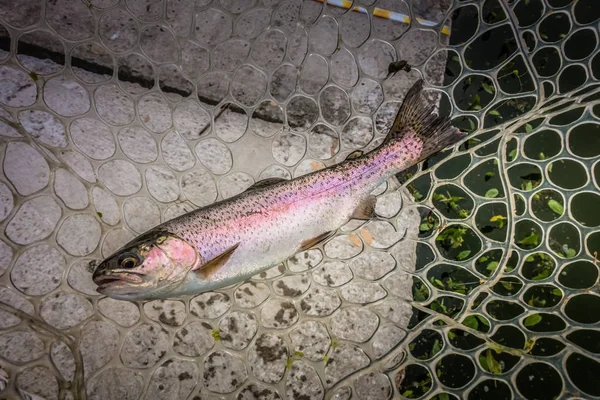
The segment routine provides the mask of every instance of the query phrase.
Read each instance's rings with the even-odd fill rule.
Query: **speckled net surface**
[[[589,398],[597,395],[600,301],[595,253],[599,248],[599,111],[598,7],[593,1],[539,0],[468,2],[416,2],[411,12],[439,25],[429,28],[372,16],[374,7],[410,15],[409,6],[402,1],[354,2],[370,12],[366,14],[312,1],[49,0],[0,1],[0,163],[3,173],[0,179],[0,299],[70,335],[81,355],[75,358],[62,339],[40,326],[0,311],[0,366],[9,376],[0,397],[19,398],[18,390],[45,398],[135,399],[140,398],[337,399],[438,398]],[[348,223],[331,242],[301,254],[241,285],[185,300],[126,304],[96,295],[88,263],[106,256],[136,235],[164,220],[239,193],[261,178],[297,176],[343,160],[353,149],[371,149],[385,134],[406,90],[420,75],[427,80],[429,97],[463,129],[474,133],[465,142],[399,177],[405,188],[389,184],[378,189],[377,219],[366,223]],[[386,79],[389,62],[406,59],[414,68]],[[74,377],[84,373],[85,388],[78,394]],[[443,24],[451,27],[452,36],[439,33]]]

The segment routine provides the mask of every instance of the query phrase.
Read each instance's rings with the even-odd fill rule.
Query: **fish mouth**
[[[98,285],[97,292],[102,293],[108,289],[122,287],[132,285],[130,284],[136,285],[144,283],[145,279],[141,275],[128,272],[112,272],[109,274],[104,274],[98,275],[93,277],[93,281]]]

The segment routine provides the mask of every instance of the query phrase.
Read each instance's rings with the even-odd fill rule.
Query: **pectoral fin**
[[[377,200],[376,196],[370,195],[360,203],[351,216],[351,219],[366,220],[370,219],[373,217]]]
[[[239,245],[241,243],[237,243],[216,257],[214,258],[194,272],[204,279],[208,278],[210,276],[220,269],[227,262]]]
[[[303,251],[307,250],[324,241],[328,239],[334,235],[336,231],[328,231],[324,233],[315,237],[308,239],[302,242],[301,242],[299,251]]]

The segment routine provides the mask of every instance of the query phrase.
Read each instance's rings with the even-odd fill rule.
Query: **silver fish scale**
[[[0,1],[0,259],[0,301],[36,318],[0,311],[0,398],[219,399],[559,398],[598,398],[598,294],[599,209],[599,95],[598,8],[593,0],[355,1],[359,11],[311,0],[201,0],[193,2],[128,0]],[[377,218],[369,222],[349,221],[334,238],[244,282],[187,299],[128,303],[99,296],[91,279],[90,261],[98,261],[156,224],[240,193],[261,179],[297,177],[344,160],[354,150],[372,151],[386,135],[406,91],[418,77],[425,78],[427,98],[471,136],[456,148],[398,176],[404,188],[388,183],[377,188]],[[412,68],[388,77],[388,64],[405,59]],[[421,24],[405,24],[402,14],[425,19]]]

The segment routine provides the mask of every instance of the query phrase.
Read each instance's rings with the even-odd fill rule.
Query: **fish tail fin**
[[[421,161],[443,149],[457,142],[466,136],[463,132],[452,126],[449,117],[441,117],[433,113],[435,106],[427,103],[422,99],[421,95],[423,87],[423,80],[419,79],[411,88],[406,95],[387,137],[386,142],[393,142],[405,140],[410,140],[407,136],[420,142],[420,151],[417,158],[410,160],[416,163]]]

